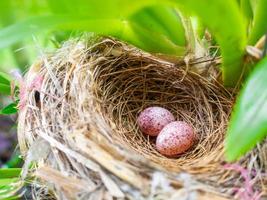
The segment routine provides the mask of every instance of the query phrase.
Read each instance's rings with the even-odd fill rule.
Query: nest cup
[[[113,136],[123,143],[154,162],[174,171],[179,171],[183,170],[198,173],[200,168],[208,172],[219,159],[218,155],[222,156],[224,134],[228,119],[229,112],[231,108],[231,97],[223,88],[216,84],[212,84],[197,74],[185,70],[184,66],[180,66],[157,60],[131,51],[122,54],[119,58],[113,56],[111,52],[106,61],[100,62],[98,68],[94,70],[93,81],[95,90],[93,94],[99,101],[99,111],[107,121],[115,125]],[[137,118],[140,113],[149,106],[160,106],[166,108],[174,115],[176,119],[185,121],[194,127],[197,137],[194,146],[184,154],[172,159],[166,157],[157,152],[155,145],[155,138],[144,135],[137,126]],[[205,161],[210,160],[210,162]]]
[[[158,171],[163,174],[166,183],[173,186],[173,191],[177,191],[177,184],[180,188],[184,185],[175,178],[181,172],[191,174],[195,180],[200,181],[203,189],[203,183],[208,185],[209,190],[226,195],[232,195],[230,188],[235,186],[230,182],[239,175],[223,169],[223,142],[230,112],[232,105],[232,97],[215,79],[209,80],[190,70],[184,62],[172,63],[143,52],[135,48],[111,39],[105,39],[87,46],[85,42],[77,41],[67,43],[54,54],[49,55],[33,66],[24,79],[27,85],[37,76],[43,77],[42,87],[38,90],[27,90],[27,104],[21,110],[19,118],[19,139],[20,147],[26,159],[33,160],[40,164],[35,169],[38,178],[54,183],[53,192],[63,199],[82,194],[89,196],[98,194],[100,188],[107,192],[110,196],[139,198],[153,195],[153,174]],[[176,119],[185,121],[193,127],[197,136],[194,146],[184,153],[174,158],[168,158],[158,153],[155,147],[155,138],[143,134],[137,126],[137,118],[141,111],[150,106],[161,106],[172,112]],[[67,182],[69,176],[80,183],[70,188],[57,180],[43,175],[48,171],[53,174],[62,173]],[[31,156],[40,145],[40,141],[45,141],[47,153],[42,153],[38,158]],[[92,190],[83,188],[80,184],[89,180],[100,187]],[[259,163],[262,167],[266,164],[259,152],[258,160],[253,159],[252,164]],[[163,199],[171,197],[170,192],[162,189]],[[105,177],[115,185],[112,192]],[[93,168],[88,166],[89,161],[99,167]],[[252,163],[247,159],[242,162],[248,165]],[[74,187],[80,194],[72,193]],[[40,98],[36,99],[37,92]],[[124,184],[129,185],[127,190]]]

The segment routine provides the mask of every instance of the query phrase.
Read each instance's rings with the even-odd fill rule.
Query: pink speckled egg
[[[193,145],[195,138],[195,134],[193,129],[190,125],[185,122],[181,121],[174,121],[165,126],[161,131],[158,136],[156,142],[156,149],[163,155],[172,157],[179,154],[183,153],[187,150]]]
[[[167,109],[160,107],[149,107],[142,111],[138,117],[137,121],[138,125],[143,133],[147,134],[151,136],[157,136],[163,128],[165,126],[171,122],[175,121],[175,119],[171,112],[170,113]]]

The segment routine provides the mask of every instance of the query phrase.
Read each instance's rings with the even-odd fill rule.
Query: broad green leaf
[[[10,85],[5,84],[1,84],[0,82],[0,94],[6,95],[10,95],[11,91],[11,89]]]
[[[11,81],[11,77],[7,74],[6,73],[0,72],[0,84],[3,84],[10,85]]]
[[[265,0],[258,0],[256,5],[257,5],[255,10],[253,24],[251,32],[249,38],[249,44],[254,45],[260,38],[262,36],[266,33],[267,33],[267,1]]]
[[[18,178],[20,175],[22,169],[20,168],[10,168],[6,169],[0,169],[0,179],[16,178]]]
[[[0,114],[4,115],[8,115],[17,113],[18,109],[17,108],[17,103],[12,103],[10,104],[1,110],[0,109]]]
[[[153,7],[148,7],[143,9],[135,14],[129,18],[129,21],[134,23],[152,32],[163,35],[177,45],[184,46],[186,45],[185,31],[180,17],[176,10],[173,8],[165,6],[151,6]]]
[[[240,3],[240,8],[242,12],[242,13],[245,17],[248,23],[253,19],[253,11],[252,6],[250,0],[241,0]]]
[[[3,48],[22,40],[28,37],[32,36],[37,33],[40,33],[44,31],[55,29],[63,29],[67,30],[71,29],[88,30],[107,35],[119,35],[123,29],[124,25],[124,21],[120,20],[112,19],[95,19],[91,20],[73,16],[55,15],[48,16],[43,16],[33,17],[0,30],[0,48]]]
[[[72,12],[76,10],[72,9],[69,3],[73,3],[71,1],[61,0],[53,1],[55,0],[47,0],[47,2],[49,6],[53,13],[58,14],[66,14],[68,12]]]
[[[154,6],[143,9],[135,14],[128,19],[130,28],[129,33],[131,33],[130,37],[123,37],[121,38],[133,44],[138,47],[150,52],[154,53],[158,53],[169,54],[177,56],[183,56],[185,53],[185,47],[186,43],[185,32],[181,19],[175,9],[168,7],[164,6],[160,7],[158,6]]]
[[[248,0],[250,1],[251,9],[252,7],[253,17],[255,15],[259,1],[260,0]]]
[[[241,92],[240,96],[238,98],[232,114],[230,122],[227,133],[225,144],[226,152],[226,156],[229,161],[235,160],[239,158],[255,146],[257,142],[259,142],[265,138],[267,134],[267,89],[266,85],[267,79],[267,56],[259,63],[256,66]]]
[[[20,179],[21,168],[12,168],[8,169],[0,169],[0,199],[13,200],[17,199],[21,199],[21,194],[20,196],[19,191],[23,186],[23,184],[21,180]]]
[[[238,8],[237,2],[230,0],[202,0],[204,1],[190,0],[185,1],[179,0],[168,0],[166,1],[152,0],[134,1],[124,0],[107,0],[105,3],[105,10],[103,16],[120,16],[127,17],[145,7],[155,5],[169,5],[176,6],[179,10],[184,8],[197,14],[198,16],[211,31],[215,36],[219,44],[220,44],[223,58],[223,77],[226,86],[234,86],[239,79],[242,72],[242,66],[243,58],[246,42],[246,31],[245,22]],[[90,13],[94,14],[99,8],[103,8],[103,2],[96,0],[90,0]]]
[[[184,1],[178,0],[172,0],[177,6],[188,11],[196,14],[215,37],[220,46],[222,54],[223,64],[222,69],[224,85],[234,87],[239,80],[242,73],[243,56],[245,51],[246,41],[246,24],[244,18],[241,13],[238,6],[237,2],[232,0],[204,0],[200,1],[196,0],[188,0]]]
[[[0,73],[0,94],[6,95],[10,95],[11,89],[11,78],[8,74],[1,72]]]
[[[23,159],[22,159],[20,154],[16,153],[17,154],[12,155],[12,157],[2,166],[10,169],[15,169],[20,166],[22,165],[23,161]],[[19,171],[19,168],[18,169]]]
[[[103,1],[97,0],[59,0],[61,1],[59,2],[64,4],[65,11],[71,12],[79,15],[91,17],[106,18],[113,19],[115,18],[124,19],[130,16],[140,10],[146,7],[161,4],[161,5],[166,4],[164,5],[169,4],[168,1],[164,2],[163,2],[159,0],[138,0],[134,1],[130,0],[107,0]],[[59,8],[58,4],[56,8]],[[54,4],[54,8],[56,7]]]
[[[14,21],[14,18],[15,10],[12,9],[12,2],[10,1],[0,1],[0,4],[1,8],[5,8],[3,9],[1,9],[0,16],[0,22],[2,25],[6,25],[9,24]]]
[[[15,196],[5,198],[5,200],[20,200],[21,198],[21,196],[17,195],[13,195]]]
[[[15,182],[19,181],[19,178],[4,178],[0,179],[0,188],[2,186],[6,186]]]
[[[201,20],[205,26],[207,26],[220,45],[223,59],[223,66],[222,68],[224,81],[226,86],[234,86],[239,79],[242,72],[242,67],[243,57],[246,41],[246,31],[245,22],[236,1],[228,0],[202,0],[204,1],[190,0],[185,1],[179,0],[168,0],[164,1],[154,0],[142,0],[137,1],[123,0],[111,0],[103,1],[95,0],[85,1],[87,0],[68,1],[60,0],[65,2],[68,9],[68,5],[73,5],[73,11],[77,11],[76,15],[68,16],[61,16],[54,15],[45,17],[33,18],[4,29],[0,33],[0,48],[9,45],[26,37],[45,30],[58,29],[70,30],[71,29],[95,32],[104,35],[110,35],[126,41],[133,41],[132,44],[144,49],[153,49],[158,52],[164,50],[162,53],[180,53],[181,49],[172,45],[171,40],[166,36],[161,35],[157,38],[157,32],[147,29],[136,22],[129,23],[128,18],[138,11],[148,6],[159,5],[174,6],[180,9],[195,13]],[[147,37],[149,32],[153,36],[155,41],[161,38],[165,38],[165,42],[166,48],[161,47],[155,50],[156,44],[152,47],[151,43],[142,40]],[[59,9],[58,5],[53,6],[54,10]],[[145,30],[138,34],[137,30]],[[167,21],[163,24],[170,26]]]
[[[174,44],[169,38],[164,35],[159,34],[156,32],[152,32],[142,26],[140,26],[136,23],[129,23],[129,29],[125,29],[124,33],[126,34],[124,36],[123,34],[120,38],[146,51],[154,53],[161,53],[171,55],[180,56],[184,55],[186,50],[185,47]]]
[[[9,178],[7,179],[0,179],[0,199],[10,200],[21,199],[21,195],[19,194],[19,190],[24,186],[19,178]]]
[[[120,19],[99,19],[95,18],[91,19],[80,17],[71,16],[55,15],[51,15],[49,16],[43,16],[31,18],[22,22],[15,24],[4,29],[0,30],[0,48],[2,48],[12,44],[32,35],[48,30],[62,29],[65,30],[80,30],[94,32],[103,35],[113,36],[131,43],[145,50],[153,50],[153,52],[171,54],[183,55],[185,51],[184,48],[177,45],[172,42],[168,37],[164,35],[160,35],[156,32],[151,31],[148,27],[142,27],[135,23],[130,23],[129,21]],[[153,44],[145,41],[143,38],[144,34],[146,37],[151,37],[153,34]],[[15,34],[19,32],[19,35]],[[159,45],[156,45],[158,41]],[[138,27],[138,30],[135,28]],[[138,32],[141,30],[142,32]]]

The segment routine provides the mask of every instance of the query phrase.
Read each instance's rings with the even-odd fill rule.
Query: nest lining
[[[66,44],[55,54],[44,58],[30,69],[25,82],[30,82],[37,75],[45,78],[40,91],[28,91],[28,99],[26,107],[21,111],[19,121],[19,141],[22,152],[26,155],[35,150],[31,147],[41,137],[50,143],[50,154],[42,157],[38,162],[47,165],[68,175],[84,180],[93,179],[94,184],[98,185],[103,180],[102,176],[87,169],[89,161],[95,161],[109,171],[115,174],[114,181],[121,186],[122,184],[118,177],[144,193],[142,186],[135,185],[136,180],[142,179],[138,174],[148,180],[153,172],[159,170],[172,174],[170,179],[174,179],[178,172],[184,172],[192,174],[199,180],[213,187],[214,191],[230,195],[233,180],[237,178],[237,173],[230,173],[222,168],[223,156],[223,140],[232,104],[231,95],[221,86],[215,80],[209,81],[196,73],[188,71],[184,65],[178,65],[162,60],[114,40],[107,39],[88,47],[80,42],[71,42]],[[193,126],[197,135],[197,141],[193,147],[185,153],[176,158],[167,158],[156,152],[154,138],[143,135],[137,127],[136,120],[139,113],[148,106],[161,106],[170,110],[178,120],[184,120]],[[261,146],[259,152],[256,156],[259,159],[246,159],[243,163],[251,166],[266,165]],[[63,199],[70,194],[54,187],[55,193],[63,195]],[[35,96],[36,92],[40,92],[40,102],[36,102]],[[261,177],[257,177],[258,182],[265,180]],[[126,171],[124,175],[120,174],[122,169]],[[106,162],[106,160],[112,160],[111,164]],[[262,188],[262,184],[258,184],[258,188]],[[74,163],[79,159],[79,164]]]
[[[99,67],[95,69],[93,76],[94,89],[94,95],[97,99],[100,108],[99,112],[109,121],[115,124],[114,135],[123,143],[133,148],[139,153],[159,164],[174,171],[179,171],[183,170],[198,173],[200,168],[209,170],[212,165],[219,161],[223,148],[222,144],[231,106],[231,97],[222,87],[212,84],[197,74],[192,72],[185,71],[184,66],[176,66],[172,64],[162,63],[153,60],[149,58],[137,56],[130,56],[126,54],[119,58],[106,57],[108,61],[99,62]],[[143,135],[136,123],[137,115],[148,106],[159,106],[164,107],[172,112],[177,120],[183,120],[192,125],[197,135],[197,140],[194,147],[185,153],[173,159],[167,158],[156,151],[155,146],[155,138]],[[204,160],[209,162],[200,162]]]

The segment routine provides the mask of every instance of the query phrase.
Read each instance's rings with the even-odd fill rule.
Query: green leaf
[[[17,153],[13,155],[3,166],[4,167],[12,169],[14,168],[15,169],[20,166],[22,165],[23,161],[23,159],[22,159],[20,154]]]
[[[6,186],[13,183],[18,181],[20,179],[16,178],[2,178],[4,179],[0,179],[0,187],[3,186],[1,187]]]
[[[0,72],[0,84],[10,85],[11,81],[11,77],[7,74],[6,73]]]
[[[254,15],[253,25],[249,38],[249,44],[251,45],[255,45],[256,42],[266,33],[267,33],[267,4],[266,0],[258,0],[256,4],[256,7]]]
[[[18,109],[17,108],[17,103],[12,103],[10,104],[1,110],[0,109],[0,114],[4,115],[8,115],[17,113]]]
[[[165,30],[165,35],[163,34],[157,37],[158,31],[148,29],[135,21],[132,22],[128,20],[133,14],[148,6],[159,5],[174,6],[180,9],[195,13],[209,29],[220,45],[223,59],[223,78],[226,86],[234,86],[238,81],[242,72],[243,57],[246,43],[246,23],[240,11],[236,1],[228,0],[204,0],[200,2],[196,0],[189,0],[185,1],[179,0],[169,0],[165,1],[153,0],[132,1],[128,0],[111,0],[103,1],[95,0],[85,1],[87,0],[67,1],[61,0],[66,8],[59,12],[66,11],[67,15],[65,16],[52,15],[28,19],[15,25],[6,28],[0,31],[0,48],[14,43],[24,38],[45,30],[60,29],[69,30],[71,29],[95,32],[104,35],[110,35],[129,42],[143,49],[155,49],[153,51],[172,54],[176,53],[180,54],[183,50],[177,45],[173,45],[173,37],[175,37],[174,31],[170,33],[169,31]],[[161,19],[165,15],[158,14],[156,10],[156,15],[161,21],[164,27],[173,25]],[[159,38],[163,38],[162,46],[155,50],[156,44],[150,45]],[[149,33],[155,38],[147,41],[143,40],[148,38]],[[52,6],[54,11],[60,9],[58,4]],[[68,15],[73,11],[77,11],[76,15]],[[69,5],[73,5],[73,10],[69,9]],[[162,48],[165,44],[167,48]],[[139,34],[139,31],[145,30]],[[167,29],[172,31],[172,28]]]
[[[124,31],[125,34],[119,37],[125,41],[129,42],[142,49],[149,52],[156,53],[161,53],[169,55],[181,56],[185,54],[186,48],[182,46],[179,46],[173,43],[169,38],[162,34],[158,34],[157,32],[152,32],[142,26],[140,26],[136,23],[131,22],[133,23],[129,23],[129,28]]]
[[[23,185],[19,178],[9,178],[7,179],[0,179],[0,199],[10,200],[21,199],[21,195],[19,194],[19,190],[21,189]]]
[[[173,8],[165,6],[151,6],[153,7],[148,7],[143,9],[135,14],[129,18],[129,21],[134,23],[152,32],[163,35],[175,44],[181,46],[185,46],[186,44],[185,31],[180,17],[176,10]]]
[[[243,16],[246,18],[247,22],[250,22],[251,19],[252,21],[253,17],[253,13],[252,6],[250,0],[241,0],[240,2],[240,6]]]
[[[22,40],[35,34],[40,33],[44,31],[56,29],[63,29],[68,30],[72,29],[89,30],[108,35],[108,34],[112,35],[119,34],[123,29],[124,24],[122,20],[111,19],[96,19],[92,20],[74,16],[54,15],[50,15],[48,16],[43,16],[33,17],[0,30],[0,48],[3,48]]]
[[[0,199],[10,200],[21,199],[21,195],[19,194],[19,190],[22,188],[23,184],[24,183],[20,180],[21,168],[11,168],[9,169],[0,169]]]
[[[226,157],[230,162],[239,158],[255,146],[259,142],[265,138],[267,134],[267,89],[266,85],[267,79],[267,57],[260,62],[256,65],[255,69],[244,86],[243,90],[238,98],[231,117],[230,123],[228,129],[225,143],[226,153]]]
[[[14,196],[5,198],[5,200],[21,200],[21,196],[17,195]]]
[[[0,83],[0,94],[6,95],[10,95],[11,91],[11,89],[10,85],[8,85]]]
[[[130,23],[129,21],[121,19],[99,19],[95,18],[91,19],[82,17],[58,15],[51,15],[49,16],[42,16],[31,18],[19,23],[15,24],[4,29],[0,30],[0,48],[5,47],[21,40],[34,34],[49,30],[61,29],[66,30],[80,30],[93,32],[98,33],[102,35],[113,36],[131,43],[145,50],[153,50],[153,52],[162,53],[174,54],[183,55],[185,51],[185,48],[177,45],[172,42],[167,36],[163,35],[159,35],[158,32],[154,32],[150,30],[146,27],[142,27],[135,23]],[[154,36],[153,40],[153,44],[144,40],[143,37],[145,34],[148,37]],[[157,41],[164,45],[157,45]],[[135,29],[138,27],[138,30]],[[138,32],[141,30],[142,32]],[[17,33],[21,33],[18,35]]]
[[[243,70],[242,66],[246,43],[246,23],[239,9],[237,2],[232,0],[204,0],[200,1],[196,0],[188,0],[184,1],[178,0],[172,0],[172,2],[175,2],[177,6],[188,11],[196,14],[215,37],[217,41],[220,46],[222,54],[223,63],[222,67],[223,79],[225,86],[234,87],[239,80]]]
[[[0,179],[16,178],[18,178],[20,175],[22,169],[20,168],[10,168],[6,169],[0,169]]]

